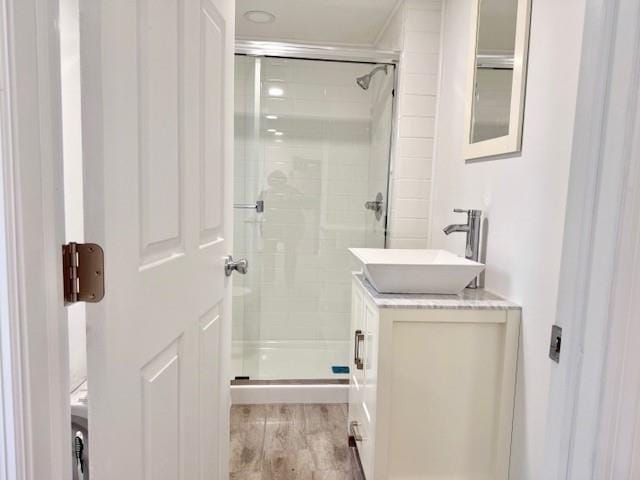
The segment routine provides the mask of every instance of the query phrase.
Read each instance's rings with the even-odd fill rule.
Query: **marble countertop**
[[[472,310],[476,309],[499,310],[521,310],[520,306],[483,289],[466,289],[458,295],[429,294],[385,294],[377,292],[362,274],[354,274],[355,278],[363,287],[375,304],[380,308],[427,309],[465,309]]]

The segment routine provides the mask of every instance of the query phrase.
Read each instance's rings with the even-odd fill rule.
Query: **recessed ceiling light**
[[[283,96],[284,92],[284,91],[282,88],[278,87],[270,87],[268,90],[268,91],[269,96],[280,97],[278,96]]]
[[[277,131],[276,129],[267,129],[267,132],[274,133],[278,132]]]
[[[283,132],[279,131],[277,131],[273,134],[277,136],[282,136],[283,134]]]
[[[246,19],[254,23],[265,24],[274,22],[276,18],[272,13],[266,11],[258,10],[251,10],[253,11],[248,11],[243,14]]]
[[[266,118],[270,120],[274,120],[278,119],[278,116],[276,115],[266,115]]]

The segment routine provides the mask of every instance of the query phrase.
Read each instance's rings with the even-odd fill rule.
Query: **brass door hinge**
[[[100,246],[92,243],[82,244],[72,242],[62,246],[63,268],[64,300],[66,306],[78,302],[96,303],[102,300],[105,292],[104,283],[104,252]]]

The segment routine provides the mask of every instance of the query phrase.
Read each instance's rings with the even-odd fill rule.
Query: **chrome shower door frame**
[[[383,50],[364,48],[354,48],[279,42],[251,40],[236,40],[235,49],[235,54],[258,57],[266,57],[287,58],[305,60],[332,61],[350,63],[369,63],[375,65],[383,64],[393,66],[394,73],[392,97],[391,132],[387,179],[387,187],[384,211],[384,248],[388,248],[390,227],[389,216],[391,209],[391,199],[393,191],[393,178],[395,167],[397,129],[398,95],[398,69],[400,62],[400,52],[392,50]]]
[[[395,65],[400,62],[400,52],[396,51],[361,48],[353,48],[290,43],[246,40],[237,40],[235,46],[235,53],[244,55],[257,56],[289,58],[313,60],[337,61],[359,63],[386,64]]]

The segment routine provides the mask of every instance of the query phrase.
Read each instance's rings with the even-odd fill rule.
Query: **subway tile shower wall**
[[[398,75],[399,79],[396,141],[397,145],[393,165],[390,229],[390,246],[396,248],[426,248],[429,244],[430,233],[429,228],[430,219],[432,170],[440,61],[440,33],[442,14],[442,2],[438,0],[404,0],[379,38],[377,48],[398,50],[402,52]]]

